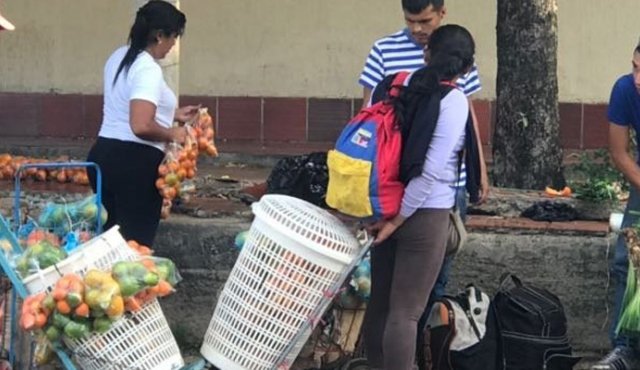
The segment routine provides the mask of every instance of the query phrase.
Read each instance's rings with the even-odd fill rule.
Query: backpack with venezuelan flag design
[[[393,104],[387,99],[383,99],[369,107],[363,109],[346,125],[338,139],[334,149],[328,152],[327,163],[329,171],[329,178],[326,201],[329,206],[347,215],[360,218],[381,219],[392,218],[398,213],[404,192],[404,185],[400,180],[399,172],[402,149],[402,132],[397,128]],[[409,73],[401,72],[394,77],[389,93],[390,98],[398,96],[401,88]]]

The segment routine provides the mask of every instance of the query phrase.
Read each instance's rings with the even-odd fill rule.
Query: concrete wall
[[[580,233],[571,235],[546,233],[511,230],[507,233],[488,230],[483,232],[474,231],[464,249],[457,258],[448,290],[453,294],[471,281],[491,295],[495,292],[501,274],[508,271],[518,275],[522,280],[545,288],[558,295],[564,305],[569,325],[569,334],[575,351],[592,354],[606,351],[609,345],[607,338],[607,314],[611,309],[611,294],[613,289],[607,273],[610,242],[608,235]],[[177,264],[184,278],[178,287],[178,292],[162,301],[163,308],[176,333],[177,339],[188,352],[198,349],[212,314],[216,301],[237,257],[237,252],[233,246],[233,238],[238,231],[249,229],[249,219],[237,218],[199,220],[173,215],[170,221],[162,223],[155,247],[157,255],[171,257]]]
[[[398,0],[262,0],[186,0],[181,4],[188,17],[187,32],[182,47],[181,93],[188,95],[283,97],[357,97],[361,94],[356,80],[370,46],[375,39],[402,26],[402,15]],[[3,32],[0,40],[0,91],[99,94],[101,90],[101,70],[105,59],[114,48],[125,41],[133,12],[133,2],[129,0],[96,1],[74,0],[7,0],[2,3],[3,13],[18,27],[14,33]],[[640,33],[637,27],[637,16],[640,6],[638,0],[617,0],[613,2],[590,0],[564,0],[559,2],[560,49],[559,54],[560,100],[564,102],[606,102],[611,84],[617,75],[628,71],[631,52]],[[496,66],[495,34],[496,0],[448,0],[449,21],[466,25],[475,35],[478,45],[477,57],[485,87],[479,98],[490,100],[494,98]]]

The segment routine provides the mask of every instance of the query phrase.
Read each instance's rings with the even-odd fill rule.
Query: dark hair
[[[640,40],[639,40],[637,45],[635,49],[636,54],[637,53],[640,53]]]
[[[160,34],[165,37],[176,36],[181,36],[184,32],[186,21],[185,15],[174,6],[166,1],[160,0],[151,0],[137,11],[135,21],[131,28],[129,36],[129,48],[118,68],[113,83],[115,83],[120,73],[123,69],[127,71],[137,58],[138,54],[157,41],[156,36]]]
[[[423,98],[429,97],[434,93],[440,93],[441,81],[449,81],[457,76],[466,73],[474,64],[475,44],[472,36],[467,29],[458,25],[445,25],[438,28],[431,36],[428,44],[430,59],[427,67],[422,68],[415,72],[408,85],[393,102],[399,126],[404,130],[409,127]]]
[[[408,12],[412,14],[419,14],[431,4],[435,10],[440,10],[444,5],[444,0],[402,0],[402,8]]]

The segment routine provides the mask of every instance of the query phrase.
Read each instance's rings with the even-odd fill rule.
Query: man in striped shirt
[[[402,0],[402,4],[406,28],[380,39],[375,42],[368,56],[358,82],[363,86],[364,107],[369,103],[372,92],[376,85],[386,77],[401,71],[407,71],[411,72],[425,66],[424,51],[428,46],[429,37],[441,24],[446,12],[444,0]],[[469,104],[477,137],[477,142],[480,143],[477,121],[470,96],[482,89],[477,68],[475,64],[471,71],[457,81],[458,88],[462,90],[469,98]],[[453,258],[448,256],[444,262],[438,278],[431,294],[427,308],[429,311],[433,299],[444,295]],[[465,188],[466,180],[466,174],[463,163],[458,184],[453,184],[458,190],[456,203],[464,220],[466,217],[466,209],[467,205]],[[481,184],[480,203],[486,199],[489,189],[487,172],[482,151],[480,149],[481,177]],[[426,316],[426,312],[421,319],[419,329],[422,330]]]

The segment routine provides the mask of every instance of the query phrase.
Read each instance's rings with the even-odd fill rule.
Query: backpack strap
[[[467,288],[456,296],[451,298],[458,303],[464,312],[466,317],[470,324],[478,340],[482,340],[482,336],[479,329],[477,324],[471,312],[471,307],[468,301],[473,298],[469,296],[469,291]],[[474,291],[479,292],[479,290],[474,287]]]
[[[432,370],[454,370],[451,362],[450,351],[450,346],[454,338],[456,332],[455,317],[454,310],[450,300],[456,299],[454,297],[448,296],[444,296],[435,300],[432,309],[435,308],[437,303],[440,303],[447,311],[447,325],[449,329],[438,329],[438,339],[434,337],[435,333],[431,332],[429,339],[428,347],[431,352]],[[425,333],[428,331],[433,330],[428,323],[425,327]]]
[[[374,88],[371,94],[371,105],[375,104],[382,101],[386,101],[393,97],[397,97],[401,91],[404,86],[404,82],[410,73],[411,72],[399,72],[394,75],[390,75],[383,78]]]
[[[470,283],[466,285],[465,290],[467,293],[470,288],[474,288],[473,289],[475,293],[475,298],[476,302],[482,302],[482,291],[478,288],[472,283]]]
[[[389,91],[389,96],[390,98],[394,98],[399,96],[401,91],[404,87],[404,83],[406,79],[410,74],[410,72],[402,71],[403,72],[398,72],[393,79]]]

